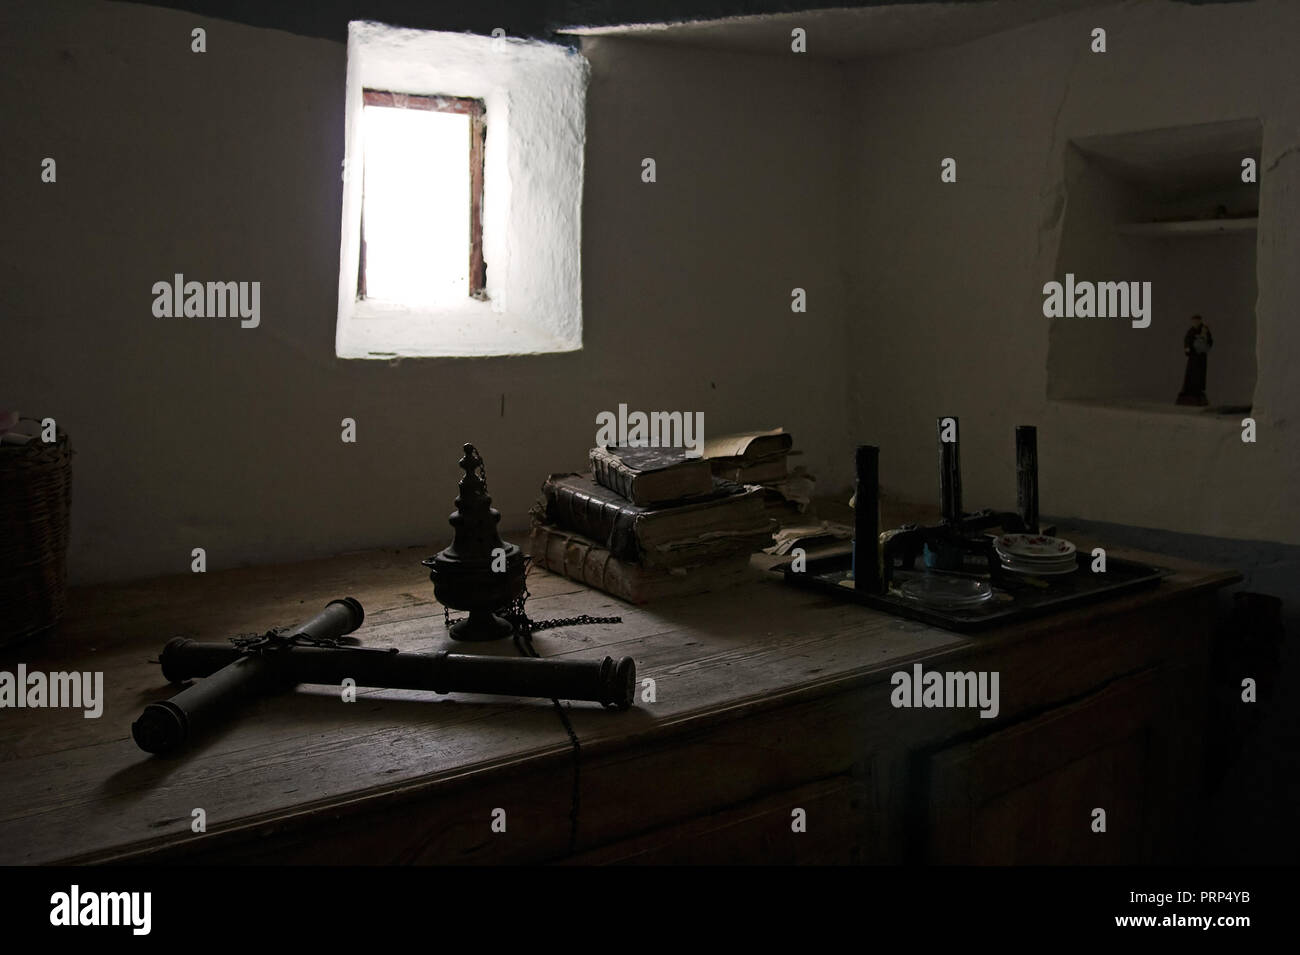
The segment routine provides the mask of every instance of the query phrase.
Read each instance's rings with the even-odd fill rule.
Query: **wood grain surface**
[[[164,859],[345,862],[554,860],[568,855],[574,752],[550,701],[368,689],[346,704],[334,688],[308,687],[256,700],[177,758],[150,757],[135,746],[129,728],[144,705],[175,693],[150,661],[173,636],[215,641],[306,619],[335,597],[354,596],[367,610],[359,636],[366,645],[513,654],[509,640],[486,646],[452,644],[420,561],[427,548],[357,553],[290,565],[232,570],[76,590],[60,633],[43,643],[6,650],[0,669],[103,671],[105,702],[101,719],[70,709],[0,710],[0,864]],[[981,636],[958,635],[783,585],[756,557],[752,581],[720,592],[637,608],[542,571],[530,573],[528,613],[536,620],[580,614],[621,615],[624,622],[543,631],[534,640],[542,656],[634,657],[639,679],[654,679],[656,700],[620,714],[585,702],[566,705],[582,749],[579,853],[623,843],[597,859],[684,857],[634,838],[719,806],[733,807],[708,830],[729,838],[773,810],[764,796],[804,786],[814,801],[843,802],[871,777],[871,751],[886,752],[898,712],[887,706],[888,675],[902,663],[996,655],[1003,670],[1003,716],[1048,694],[1148,663],[1152,650],[1122,637],[1137,621],[1175,619],[1235,574],[1131,552],[1172,570],[1159,588]],[[1071,634],[1091,634],[1110,655],[1091,653],[1094,674],[1062,640]],[[499,799],[508,799],[509,838],[493,842],[488,820]],[[961,732],[972,713],[934,712],[934,733]],[[190,831],[193,809],[206,810],[207,832]]]

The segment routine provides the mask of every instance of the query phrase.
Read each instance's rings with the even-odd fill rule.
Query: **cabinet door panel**
[[[732,808],[660,829],[582,854],[566,861],[578,864],[728,865],[747,864],[848,864],[877,861],[871,854],[879,841],[869,836],[873,814],[869,789],[862,779],[836,777],[775,794]],[[797,808],[804,812],[799,831],[795,831],[792,812]]]
[[[928,821],[926,855],[930,862],[954,864],[1082,864],[1150,861],[1154,846],[1161,844],[1165,806],[1178,782],[1172,778],[1166,740],[1176,714],[1170,706],[1175,672],[1155,668],[1125,677],[1093,694],[1002,730],[935,753],[927,759]],[[1105,810],[1105,832],[1094,832],[1094,809]]]

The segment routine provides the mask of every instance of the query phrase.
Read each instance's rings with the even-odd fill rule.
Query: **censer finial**
[[[513,630],[510,622],[493,612],[512,604],[524,591],[524,555],[516,545],[504,542],[496,529],[501,513],[492,507],[486,486],[485,467],[481,456],[473,445],[466,443],[458,466],[465,472],[458,485],[459,493],[455,500],[456,509],[448,519],[455,531],[453,543],[435,556],[422,562],[429,569],[437,600],[449,608],[469,611],[469,617],[453,625],[449,633],[453,639],[468,641],[492,640],[510,636]]]

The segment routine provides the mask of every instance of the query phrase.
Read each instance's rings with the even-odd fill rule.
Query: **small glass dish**
[[[899,586],[899,594],[905,598],[932,608],[959,609],[977,606],[991,599],[994,593],[991,584],[983,580],[939,574],[926,574],[907,581]]]

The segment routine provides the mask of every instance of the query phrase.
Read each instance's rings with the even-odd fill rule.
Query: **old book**
[[[764,492],[769,513],[782,524],[786,523],[790,514],[802,514],[809,510],[816,484],[815,478],[802,466],[797,466],[785,479],[764,483]]]
[[[787,475],[787,458],[793,443],[792,436],[779,428],[768,431],[758,431],[726,435],[705,439],[701,456],[709,461],[713,474],[726,480],[744,484],[754,484],[783,480]]]
[[[827,520],[821,520],[787,525],[774,535],[774,543],[764,551],[779,556],[787,555],[797,546],[807,551],[842,542],[851,542],[853,535],[853,526]]]
[[[712,472],[708,461],[698,457],[687,457],[681,448],[664,448],[598,447],[591,450],[589,456],[593,477],[600,484],[638,505],[652,506],[710,494],[713,489]]]
[[[788,475],[786,455],[782,454],[776,458],[772,458],[749,465],[734,463],[739,459],[715,459],[710,461],[713,475],[727,481],[742,484],[755,484],[784,481]]]
[[[534,521],[529,538],[529,551],[535,563],[542,568],[636,604],[645,604],[657,599],[692,595],[733,585],[753,577],[748,554],[740,554],[703,564],[674,570],[649,568],[615,558],[606,547],[582,535],[550,525]]]
[[[793,444],[793,437],[779,428],[764,431],[755,431],[724,435],[708,438],[703,443],[702,456],[707,459],[741,458],[750,463],[789,452]]]
[[[658,567],[680,567],[711,558],[760,549],[769,543],[773,524],[765,513],[762,488],[745,488],[726,482],[716,482],[714,493],[706,499],[653,508],[636,505],[594,481],[590,474],[552,474],[544,484],[538,510],[542,521],[583,535],[601,544],[620,560]]]

